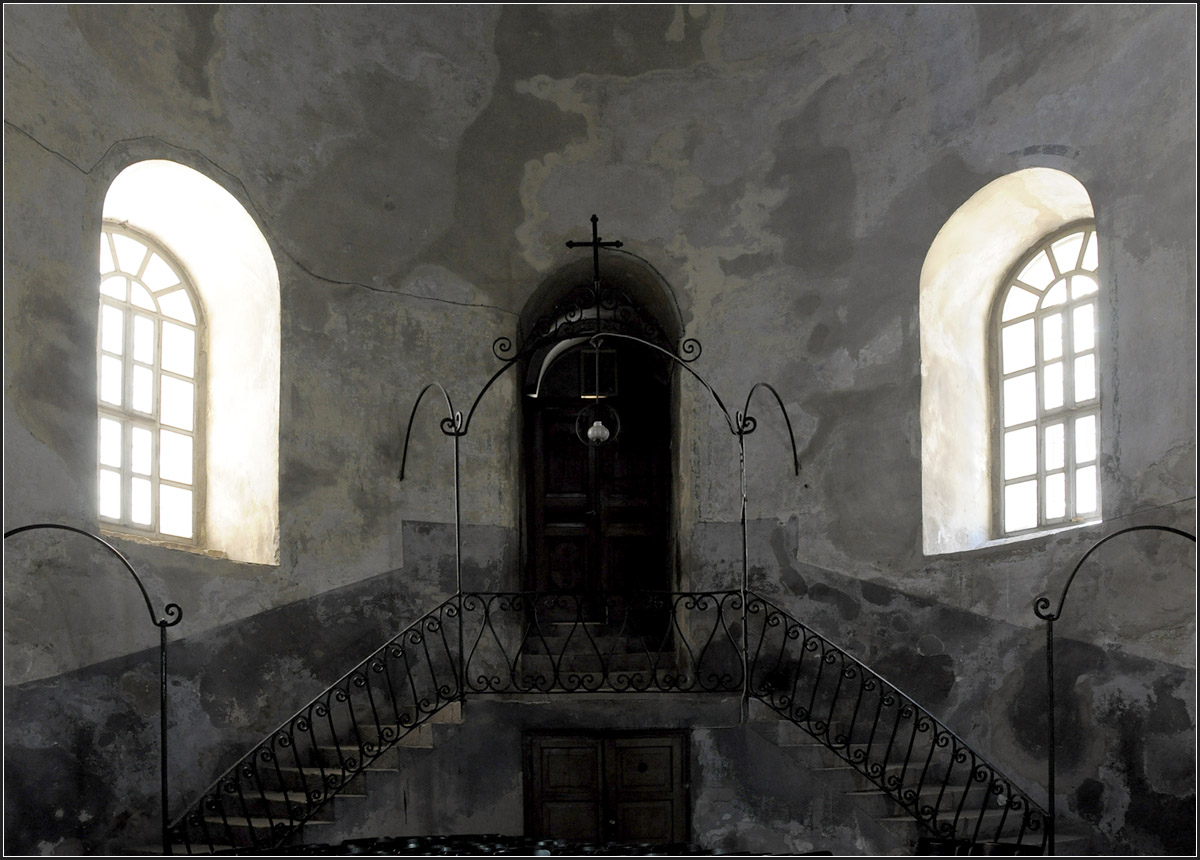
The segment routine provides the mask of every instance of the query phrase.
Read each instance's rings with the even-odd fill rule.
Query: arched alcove
[[[205,364],[208,395],[204,426],[206,446],[205,534],[201,549],[223,554],[234,560],[265,564],[279,563],[279,444],[280,304],[278,272],[269,245],[252,217],[228,191],[196,170],[168,160],[146,160],[128,166],[115,177],[104,199],[103,218],[141,231],[166,246],[187,271],[204,306],[208,331],[207,353],[200,358]]]
[[[1068,173],[1048,168],[1030,168],[1001,177],[979,190],[956,211],[938,233],[923,263],[920,286],[923,551],[930,555],[974,549],[992,540],[992,488],[990,437],[992,402],[988,334],[993,301],[1006,275],[1032,245],[1070,223],[1095,217],[1086,188]]]

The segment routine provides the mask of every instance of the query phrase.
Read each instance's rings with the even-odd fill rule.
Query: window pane
[[[166,430],[162,430],[160,436],[160,478],[181,483],[191,484],[193,459],[192,450],[192,437]]]
[[[1076,269],[1084,237],[1084,232],[1078,232],[1059,240],[1052,245],[1052,250],[1059,272],[1067,272]]]
[[[118,308],[108,305],[102,305],[100,325],[101,333],[101,349],[119,355],[123,354],[124,326],[124,313]]]
[[[142,427],[133,427],[131,431],[131,457],[132,471],[138,474],[150,476],[152,472],[151,466],[152,462],[152,434],[149,429]]]
[[[1038,289],[1044,289],[1055,277],[1046,253],[1042,251],[1029,262],[1017,277],[1020,281]]]
[[[1060,281],[1053,286],[1044,296],[1042,302],[1042,307],[1046,308],[1060,305],[1066,302],[1067,298],[1067,293],[1065,281]]]
[[[1003,405],[1004,423],[1006,427],[1034,420],[1037,415],[1035,374],[1030,373],[1009,379],[1004,382],[1004,401]]]
[[[1062,314],[1054,314],[1042,319],[1042,332],[1043,340],[1042,344],[1043,360],[1050,360],[1062,357]]]
[[[1095,231],[1089,234],[1086,248],[1083,255],[1082,267],[1089,270],[1094,271],[1098,268],[1098,245]]]
[[[1076,513],[1080,515],[1088,515],[1096,512],[1098,495],[1096,486],[1097,472],[1096,466],[1090,465],[1076,470]]]
[[[163,314],[193,325],[197,322],[190,298],[185,291],[181,289],[158,296],[159,308]]]
[[[1075,403],[1081,403],[1095,399],[1096,395],[1095,362],[1094,353],[1076,358],[1074,367],[1075,377]]]
[[[122,360],[109,356],[100,356],[100,400],[118,406],[122,405],[123,400]]]
[[[1036,473],[1037,467],[1037,428],[1032,426],[1005,433],[1005,449],[1004,476],[1006,480],[1032,475]]]
[[[1006,322],[1012,319],[1032,313],[1036,310],[1039,300],[1038,296],[1018,286],[1014,286],[1009,289],[1002,311],[1002,321]]]
[[[114,298],[120,301],[127,301],[127,296],[128,280],[122,277],[110,277],[102,280],[100,284],[100,290],[101,294]]]
[[[1061,469],[1065,463],[1065,426],[1061,423],[1046,426],[1044,433],[1045,437],[1045,461],[1044,468],[1048,470]]]
[[[1060,519],[1066,516],[1066,475],[1060,472],[1055,474],[1047,475],[1045,481],[1045,515],[1048,520]]]
[[[1033,528],[1038,525],[1037,508],[1037,481],[1028,481],[1017,484],[1006,486],[1004,491],[1005,499],[1004,527],[1006,532],[1013,532]]]
[[[1093,277],[1086,275],[1076,275],[1071,278],[1071,298],[1075,299],[1096,293],[1098,290],[1098,284]]]
[[[165,321],[162,324],[162,344],[161,367],[166,370],[190,377],[194,375],[195,339],[193,330]]]
[[[1035,362],[1034,341],[1035,336],[1034,321],[1030,319],[1007,327],[1002,330],[1002,356],[1003,372],[1006,374],[1033,366]]]
[[[159,529],[162,533],[187,538],[192,537],[192,491],[163,484],[160,488],[160,524]]]
[[[113,271],[115,267],[107,235],[103,233],[100,238],[99,271],[102,275],[107,274]],[[124,299],[124,295],[118,298]]]
[[[1093,349],[1095,345],[1095,306],[1091,303],[1075,308],[1073,312],[1072,328],[1074,350],[1078,352]]]
[[[1063,366],[1061,362],[1045,365],[1043,374],[1044,408],[1048,410],[1061,407],[1064,401],[1063,382]]]
[[[164,375],[161,379],[161,394],[160,417],[163,424],[172,426],[187,430],[193,430],[193,384]]]
[[[134,477],[131,482],[131,518],[134,523],[148,526],[152,524],[151,483],[148,479]]]
[[[151,369],[135,365],[133,369],[133,383],[132,408],[137,411],[148,414],[153,413],[153,373]]]
[[[101,469],[99,477],[99,514],[104,517],[115,519],[121,519],[121,478],[119,473]]]
[[[131,293],[130,302],[136,306],[152,311],[157,311],[157,307],[153,299],[148,291],[144,287],[137,283],[131,282]]]
[[[1075,462],[1080,463],[1095,461],[1097,452],[1097,431],[1095,415],[1089,415],[1077,419],[1075,423]]]
[[[122,271],[136,276],[139,272],[143,261],[147,253],[145,246],[130,237],[113,233],[112,237],[118,268]]]
[[[100,437],[99,442],[99,460],[101,464],[118,468],[122,465],[122,426],[120,422],[102,417],[99,422]]]
[[[133,344],[133,355],[135,360],[148,364],[154,364],[154,321],[150,318],[140,315],[134,315]]]
[[[169,265],[157,254],[153,254],[142,278],[151,291],[156,292],[179,283],[179,279]]]

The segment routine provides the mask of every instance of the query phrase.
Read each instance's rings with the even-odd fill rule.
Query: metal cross
[[[598,285],[600,280],[599,269],[599,248],[604,247],[610,247],[619,248],[623,246],[621,241],[602,242],[598,234],[598,217],[594,214],[590,218],[592,225],[592,242],[577,242],[572,240],[565,242],[568,248],[591,246],[593,250],[594,274],[594,283]]]

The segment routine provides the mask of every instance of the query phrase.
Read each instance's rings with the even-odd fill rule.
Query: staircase
[[[701,692],[747,695],[760,723],[774,719],[773,741],[783,748],[811,748],[826,758],[815,769],[847,783],[846,790],[897,834],[897,846],[926,845],[1016,853],[1042,853],[1045,840],[1045,813],[973,749],[893,685],[771,603],[751,594],[734,591],[617,595],[463,593],[451,598],[389,641],[271,733],[224,774],[169,829],[176,852],[208,853],[226,848],[261,850],[320,839],[320,829],[334,821],[331,799],[362,796],[367,773],[399,769],[398,749],[429,744],[434,723],[461,720],[461,702],[469,696],[493,694]]]

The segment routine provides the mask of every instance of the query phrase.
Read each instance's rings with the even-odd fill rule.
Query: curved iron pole
[[[1196,543],[1196,536],[1172,527],[1157,525],[1140,525],[1122,529],[1099,540],[1083,555],[1070,574],[1064,586],[1055,612],[1047,611],[1052,603],[1047,595],[1038,596],[1034,604],[1035,615],[1046,622],[1046,642],[1048,725],[1048,776],[1049,810],[1047,841],[1050,856],[1055,856],[1056,802],[1055,790],[1056,746],[1054,684],[1053,623],[1061,617],[1067,594],[1074,579],[1084,563],[1099,547],[1116,537],[1132,532],[1150,530],[1172,533]]]
[[[160,781],[162,828],[162,853],[166,855],[171,853],[168,829],[168,750],[167,723],[168,719],[166,629],[180,623],[183,615],[181,607],[174,602],[165,604],[162,618],[157,618],[146,589],[137,573],[124,555],[108,542],[96,535],[75,527],[52,523],[37,523],[16,528],[5,532],[3,536],[5,540],[15,535],[28,531],[42,529],[60,530],[79,534],[100,544],[118,559],[133,577],[144,599],[153,624],[160,629]]]

